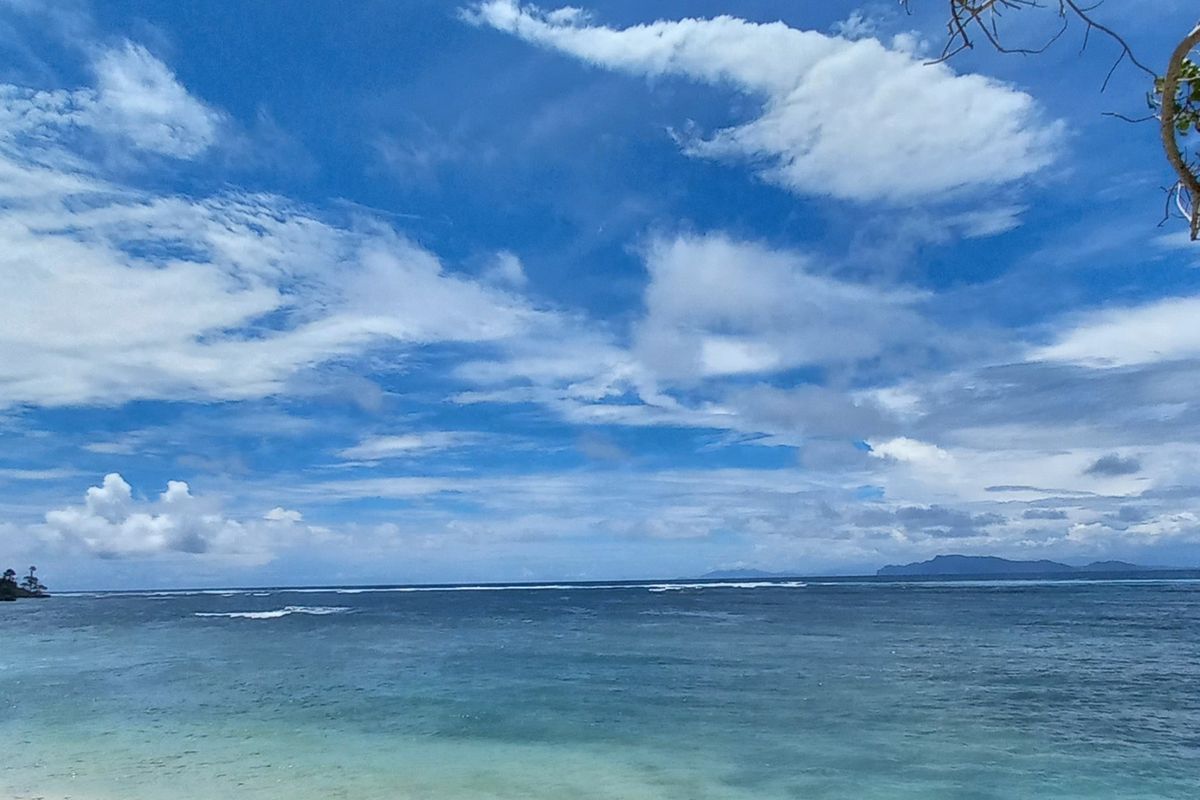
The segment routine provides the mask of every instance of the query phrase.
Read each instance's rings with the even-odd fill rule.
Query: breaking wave
[[[351,595],[385,593],[542,591],[640,590],[658,593],[689,590],[731,589],[802,588],[809,585],[805,582],[792,580],[717,581],[673,582],[669,581],[604,583],[534,583],[435,585],[358,587],[285,587],[265,589],[171,590],[144,592],[125,591],[97,593],[97,596],[108,598],[135,597],[158,599],[197,596],[235,597],[240,596],[259,597],[314,594],[329,595]],[[294,613],[340,613],[340,611],[313,611],[314,608],[337,608],[341,607],[289,606],[270,612],[230,612],[239,616],[267,614],[272,616],[255,616],[246,618],[272,618]],[[76,593],[60,593],[60,596],[76,596]],[[217,616],[229,616],[229,614],[213,614]]]
[[[729,582],[677,583],[656,584],[647,587],[650,592],[661,592],[700,589],[725,588],[747,589],[770,588],[802,588],[807,586],[806,582],[796,581],[748,581],[742,582],[733,581]]]
[[[587,590],[631,590],[642,589],[652,592],[721,588],[733,589],[784,588],[801,588],[808,585],[800,581],[711,581],[683,583],[663,582],[594,584],[578,583],[518,584],[488,584],[466,585],[341,588],[326,589],[318,588],[283,589],[279,592],[326,594],[402,593],[431,592],[539,591],[550,590],[566,591]]]
[[[350,607],[332,606],[288,606],[284,608],[267,611],[204,612],[197,612],[193,615],[197,617],[243,619],[274,619],[296,614],[319,616],[338,614],[351,611]]]

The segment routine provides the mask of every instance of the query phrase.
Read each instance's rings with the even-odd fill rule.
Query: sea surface
[[[824,580],[348,590],[283,590],[75,595],[0,604],[0,797],[99,800],[231,800],[541,798],[724,800],[791,798],[1200,798],[1200,575],[1177,580],[971,581],[929,582]]]

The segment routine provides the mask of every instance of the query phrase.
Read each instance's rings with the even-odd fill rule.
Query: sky
[[[1163,220],[1164,186],[1172,182],[1155,129],[1105,114],[1144,115],[1147,77],[1124,62],[1103,82],[1119,51],[1112,41],[1074,25],[1043,55],[1020,57],[977,48],[940,65],[945,4],[743,2],[599,2],[580,8],[510,2],[178,3],[167,0],[0,0],[0,562],[38,565],[51,589],[656,578],[744,568],[803,574],[860,573],[945,552],[1191,567],[1200,563],[1200,255],[1181,220]],[[1159,66],[1195,20],[1185,2],[1112,3],[1095,10],[1149,64]],[[1034,43],[1057,25],[1051,10],[1006,15],[1008,41]]]

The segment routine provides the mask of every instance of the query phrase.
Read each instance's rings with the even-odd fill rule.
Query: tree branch
[[[1126,59],[1153,79],[1157,77],[1156,73],[1136,58],[1131,48],[1124,38],[1108,27],[1094,20],[1090,14],[1099,4],[1082,9],[1075,0],[1060,0],[1060,15],[1065,16],[1065,11],[1068,7],[1075,15],[1086,24],[1088,34],[1093,29],[1098,30],[1120,45],[1122,51],[1113,65],[1105,79],[1101,92],[1106,87],[1117,65]]]
[[[1014,47],[1004,43],[997,22],[1005,11],[1046,8],[1040,0],[948,0],[949,18],[947,22],[947,40],[942,53],[930,63],[941,63],[974,46],[973,30],[979,32],[996,51],[1001,53],[1031,55],[1043,53],[1066,32],[1071,16],[1085,24],[1083,48],[1087,46],[1092,30],[1099,31],[1118,44],[1121,50],[1106,76],[1101,91],[1105,89],[1117,67],[1126,60],[1153,78],[1157,74],[1139,60],[1126,40],[1111,28],[1095,20],[1091,14],[1100,3],[1085,6],[1074,0],[1057,0],[1057,12],[1062,24],[1038,47]],[[911,0],[901,0],[906,9]]]
[[[1168,161],[1179,178],[1177,191],[1186,191],[1191,204],[1189,224],[1191,241],[1200,238],[1200,180],[1188,164],[1179,144],[1176,125],[1176,117],[1179,111],[1178,98],[1181,68],[1189,53],[1200,44],[1200,25],[1196,25],[1178,44],[1171,56],[1163,79],[1160,121],[1160,134]]]

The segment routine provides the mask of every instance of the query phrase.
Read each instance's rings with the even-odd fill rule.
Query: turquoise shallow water
[[[630,798],[1187,798],[1200,796],[1200,584],[1194,581],[955,583],[932,584],[810,581],[803,585],[670,589],[654,586],[477,591],[254,591],[222,593],[68,596],[0,605],[0,796],[137,800],[241,798]]]

